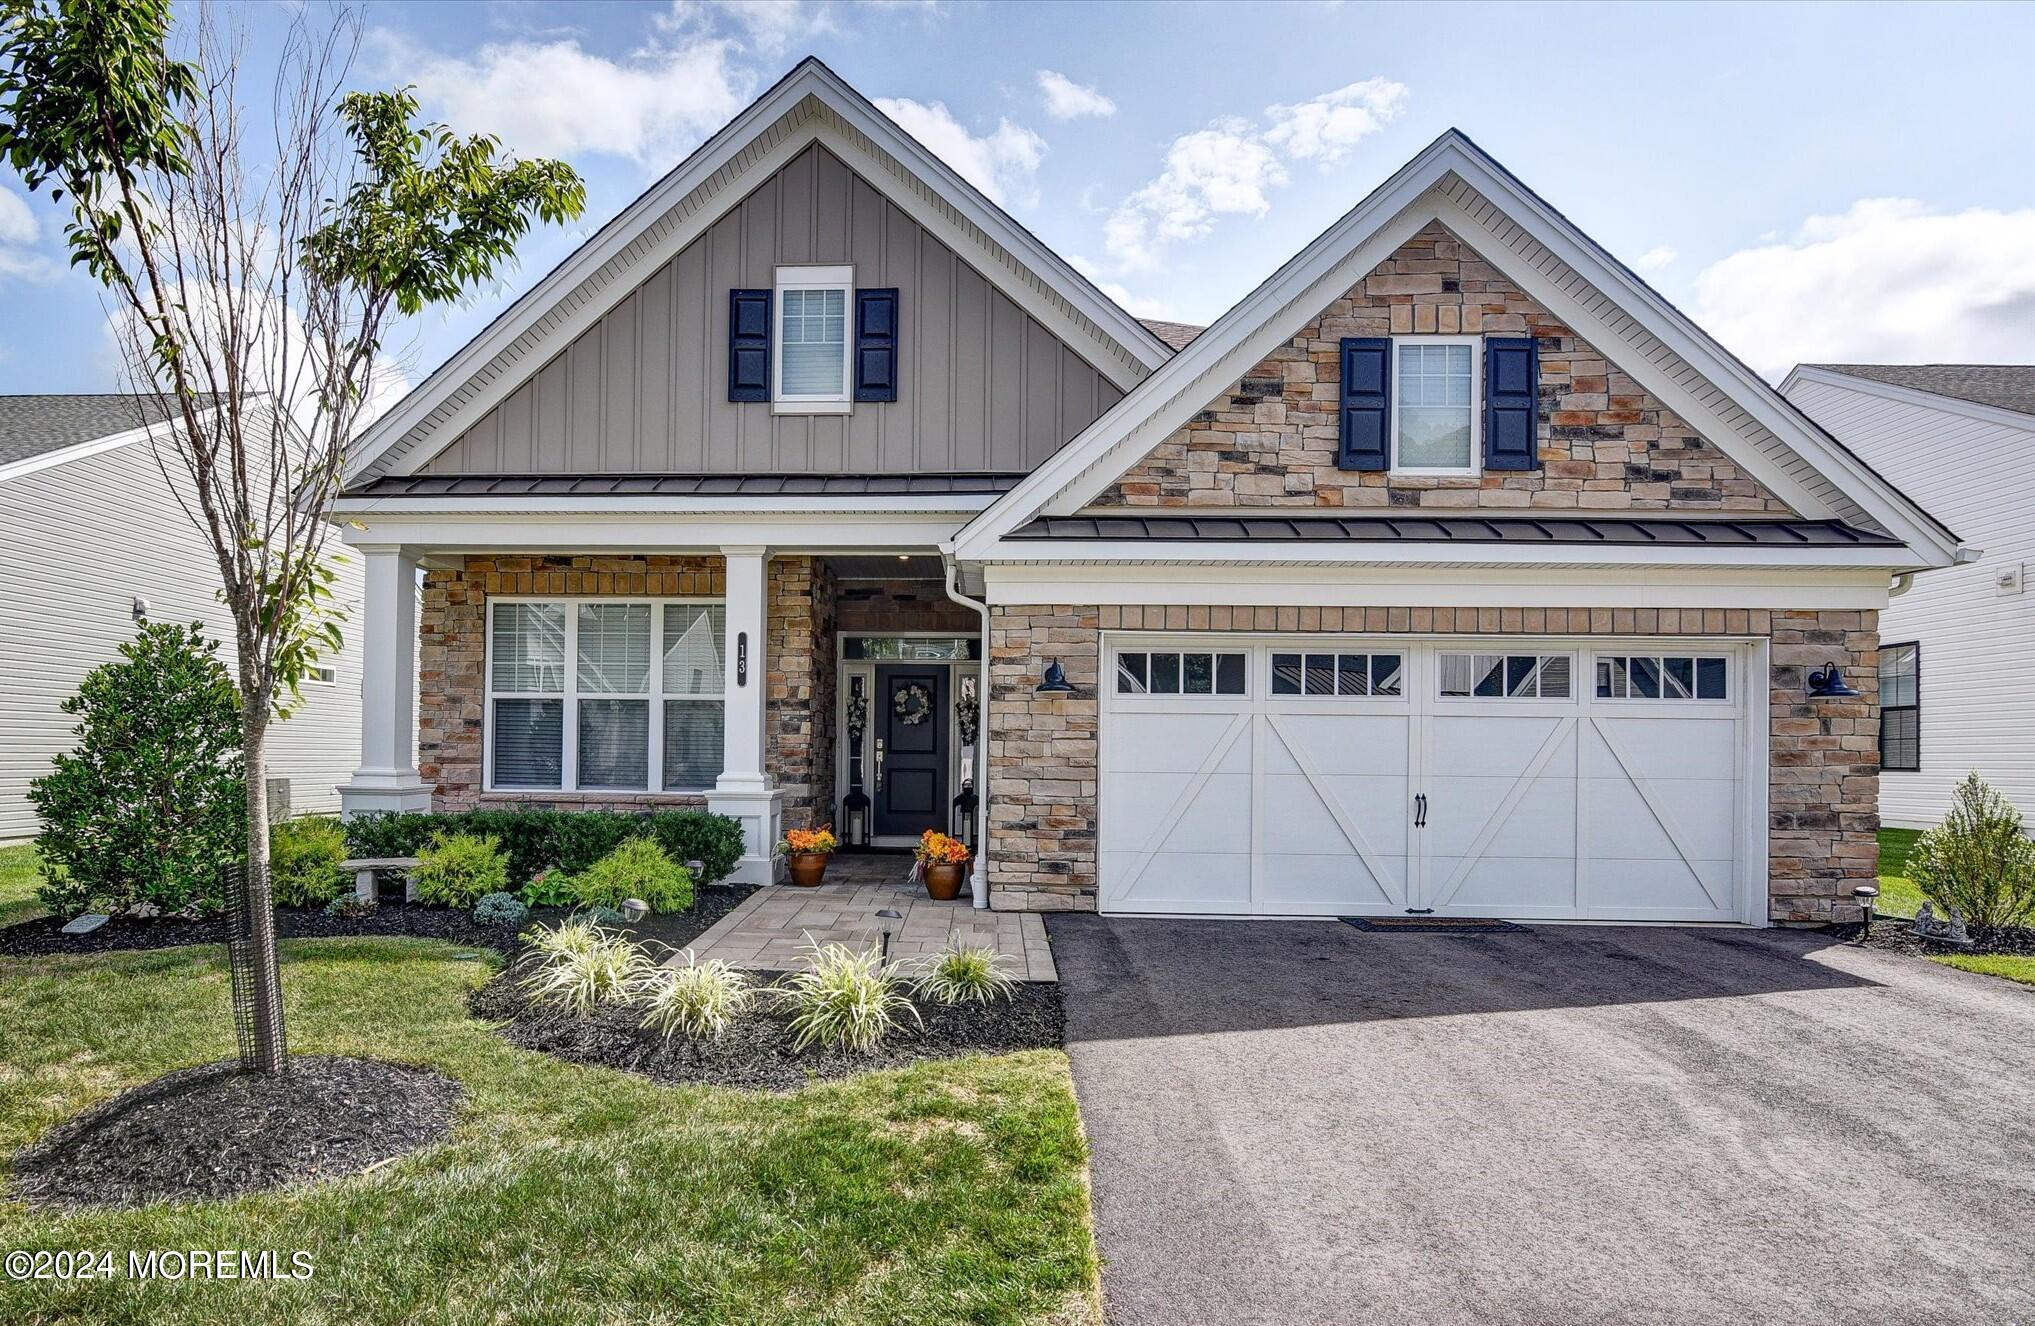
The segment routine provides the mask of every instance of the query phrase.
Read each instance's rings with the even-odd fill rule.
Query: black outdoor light
[[[1875,905],[1880,890],[1874,885],[1861,885],[1853,889],[1852,894],[1862,908],[1862,928],[1860,942],[1864,942],[1870,938],[1870,928],[1875,916]]]
[[[1860,693],[1845,682],[1837,663],[1832,660],[1820,669],[1813,670],[1807,675],[1806,684],[1808,696],[1813,699],[1834,698],[1856,698]]]
[[[1062,664],[1056,660],[1048,662],[1042,681],[1035,688],[1035,693],[1072,693],[1075,688],[1067,682]]]
[[[887,963],[892,932],[891,928],[887,925],[881,930],[881,959]],[[902,919],[902,914],[894,909],[885,908],[878,911],[876,915],[879,919],[888,920],[895,920]]]

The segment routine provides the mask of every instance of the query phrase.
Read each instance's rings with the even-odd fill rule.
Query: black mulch
[[[328,916],[320,909],[276,908],[278,935],[285,939],[364,936],[414,936],[513,953],[519,928],[482,925],[466,910],[385,902],[364,917],[347,918]],[[142,919],[116,917],[89,934],[73,936],[60,933],[66,918],[43,917],[0,929],[0,957],[45,956],[225,943],[225,923],[219,918],[197,921],[170,918]],[[634,931],[640,936],[682,947],[717,922],[755,889],[750,885],[717,885],[698,889],[694,908],[680,914],[647,917]],[[552,924],[567,914],[564,908],[533,908],[529,923]]]
[[[15,1156],[7,1195],[33,1206],[69,1209],[211,1200],[358,1173],[435,1143],[449,1132],[464,1090],[454,1079],[426,1069],[362,1059],[297,1055],[283,1074],[274,1077],[240,1073],[235,1060],[176,1071],[122,1094],[54,1128]]]
[[[1011,998],[987,1004],[918,1005],[923,1027],[908,1017],[879,1050],[865,1054],[815,1048],[795,1050],[785,1011],[764,998],[720,1039],[695,1046],[680,1037],[668,1042],[658,1033],[641,1028],[641,1006],[609,1006],[584,1019],[529,1004],[517,986],[518,969],[511,967],[472,995],[469,1007],[476,1017],[502,1023],[496,1031],[512,1044],[567,1060],[634,1072],[667,1083],[718,1085],[760,1090],[793,1090],[813,1082],[976,1053],[995,1054],[1063,1045],[1065,1018],[1058,984],[1019,984]]]
[[[1902,918],[1881,918],[1874,921],[1871,928],[1870,947],[1912,955],[1939,956],[1965,954],[2035,955],[2035,928],[2010,926],[1989,930],[1974,930],[1970,933],[1974,943],[1968,948],[1924,940],[1916,936],[1909,920]],[[1851,923],[1827,927],[1829,932],[1849,942],[1858,942],[1860,925]]]

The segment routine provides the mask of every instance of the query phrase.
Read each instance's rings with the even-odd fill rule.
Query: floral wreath
[[[932,700],[930,694],[924,686],[916,683],[909,683],[893,695],[893,712],[908,726],[917,725],[925,721],[932,709]]]

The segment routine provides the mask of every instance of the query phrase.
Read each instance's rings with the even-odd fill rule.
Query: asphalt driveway
[[[1073,1073],[1093,1153],[1096,1222],[1112,1323],[1491,1323],[2035,1321],[2035,994],[2004,982],[1786,931],[1549,927],[1512,935],[1367,934],[1333,922],[1230,923],[1053,916],[1048,923],[1067,1003]]]

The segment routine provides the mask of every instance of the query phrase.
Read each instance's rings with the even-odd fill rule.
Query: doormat
[[[1499,919],[1427,916],[1401,917],[1339,917],[1341,921],[1363,931],[1413,933],[1530,933],[1527,927]]]

